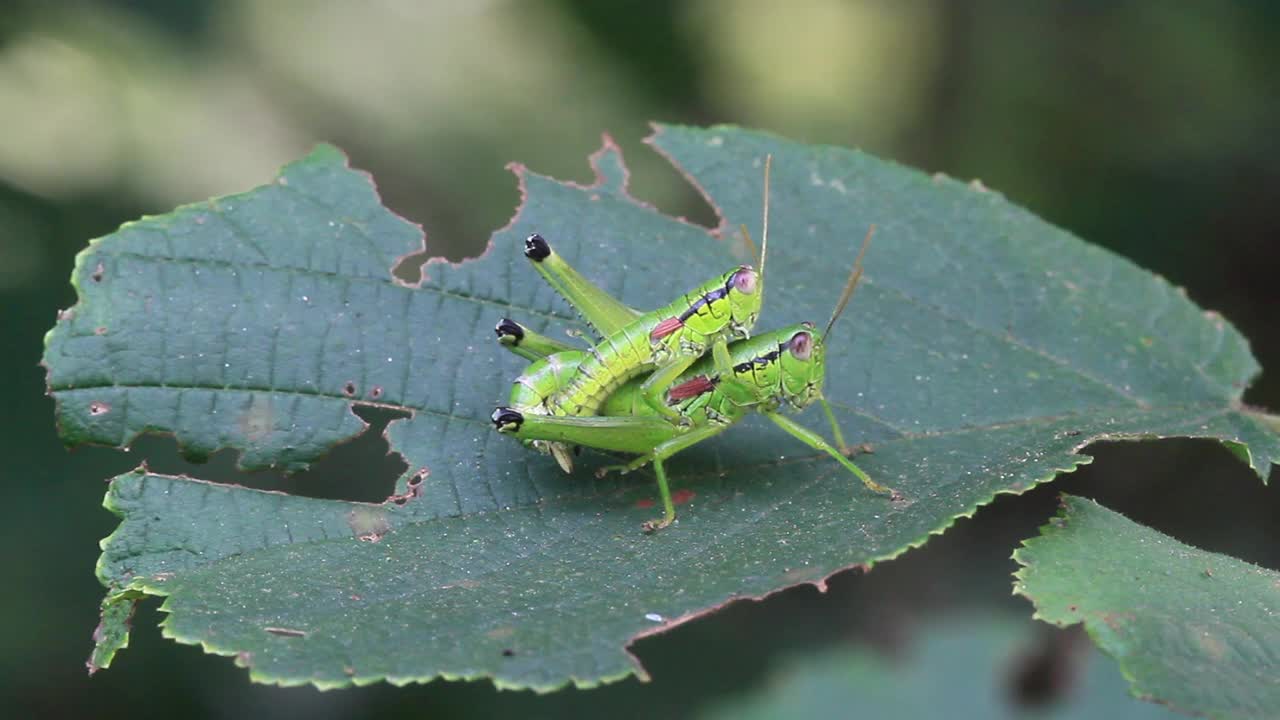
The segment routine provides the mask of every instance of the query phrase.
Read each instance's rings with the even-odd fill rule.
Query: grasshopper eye
[[[811,335],[806,332],[797,332],[788,342],[788,348],[793,356],[797,359],[803,361],[808,361],[812,355],[813,347],[813,340]]]
[[[730,280],[729,286],[744,294],[750,295],[755,293],[757,288],[758,280],[756,272],[752,269],[748,267],[743,267],[734,273]]]

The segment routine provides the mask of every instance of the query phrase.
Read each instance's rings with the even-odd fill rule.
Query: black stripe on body
[[[696,300],[679,316],[679,320],[683,323],[700,311],[700,309],[726,297],[729,291],[727,286],[725,286],[704,294]]]
[[[750,370],[753,370],[755,366],[766,367],[771,363],[777,361],[783,349],[780,344],[779,348],[745,362],[733,366],[734,373],[745,373]]]

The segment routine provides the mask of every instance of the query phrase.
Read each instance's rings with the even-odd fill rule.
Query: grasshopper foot
[[[611,465],[598,468],[595,472],[595,478],[603,478],[612,472],[617,472],[621,474],[629,473],[632,468],[628,465],[622,464],[624,465]]]
[[[686,415],[674,415],[666,418],[673,426],[683,432],[693,428],[694,426],[694,422],[692,418]]]
[[[856,445],[840,447],[840,452],[847,457],[853,457],[864,454],[874,454],[874,446],[869,443],[861,443]]]
[[[524,330],[519,324],[508,318],[503,318],[495,328],[495,332],[498,338],[500,344],[517,347],[524,338],[525,335]]]
[[[674,522],[674,518],[665,518],[646,521],[642,523],[641,527],[643,534],[652,534],[659,530],[666,528]]]
[[[498,432],[503,433],[511,433],[518,432],[524,421],[524,415],[518,411],[508,407],[497,407],[490,418]]]
[[[540,235],[535,233],[528,236],[525,242],[525,252],[526,257],[536,262],[540,262],[551,254],[551,250],[546,240]]]

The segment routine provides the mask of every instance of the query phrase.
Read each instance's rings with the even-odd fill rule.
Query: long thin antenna
[[[752,261],[756,260],[757,254],[757,249],[745,224],[740,224],[740,235],[742,239],[746,257]]]
[[[828,339],[831,329],[838,318],[842,313],[850,300],[858,284],[863,272],[862,261],[876,228],[874,224],[869,227],[857,257],[852,271],[823,334],[824,341]]]
[[[769,223],[770,183],[770,175],[772,155],[768,153],[765,158],[764,171],[762,234],[762,240],[758,280],[761,290],[761,297],[763,296],[765,260],[766,260]]]

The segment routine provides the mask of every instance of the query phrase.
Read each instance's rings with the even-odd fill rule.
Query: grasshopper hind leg
[[[502,318],[494,328],[499,344],[513,353],[530,361],[542,360],[555,353],[567,351],[578,351],[582,349],[540,334],[509,318]]]
[[[602,336],[608,337],[643,314],[627,306],[590,281],[562,258],[540,234],[535,233],[526,237],[524,253],[535,269],[552,289],[563,298]]]

